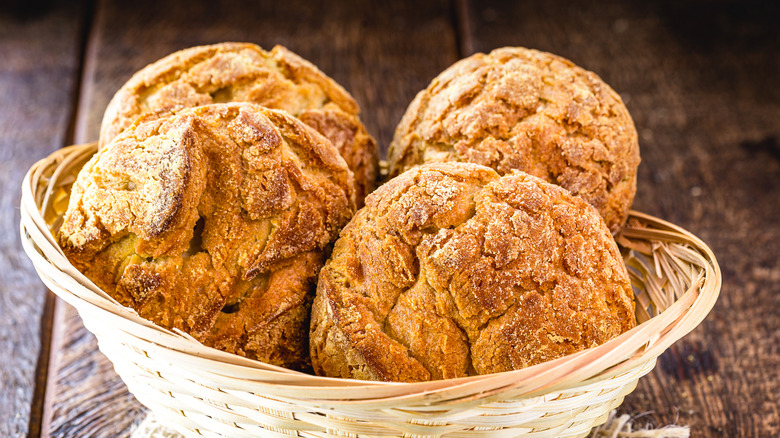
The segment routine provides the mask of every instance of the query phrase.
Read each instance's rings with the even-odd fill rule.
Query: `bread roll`
[[[518,169],[561,186],[590,203],[600,212],[613,234],[619,232],[625,222],[635,194],[637,169],[640,161],[636,129],[628,112],[619,95],[597,76],[558,56],[529,49],[506,47],[486,54],[479,53],[457,62],[439,75],[411,103],[397,128],[389,152],[390,177],[395,176],[415,165],[447,161],[471,162],[492,167],[502,175]]]
[[[551,360],[603,343],[636,325],[633,297],[628,275],[616,244],[596,209],[560,187],[515,170],[502,177],[490,168],[475,164],[454,162],[425,165],[411,169],[377,189],[342,232],[320,275],[312,311],[310,350],[315,373],[327,376],[405,382],[452,378],[518,369]]]
[[[165,327],[183,330],[205,344],[270,363],[297,369],[308,369],[308,322],[316,275],[323,262],[323,249],[330,244],[355,211],[352,174],[332,143],[289,114],[246,103],[208,105],[184,110],[168,117],[140,120],[107,144],[84,166],[75,182],[58,239],[72,264],[119,302],[136,310],[141,316]]]

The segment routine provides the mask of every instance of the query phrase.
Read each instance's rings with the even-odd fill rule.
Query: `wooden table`
[[[179,48],[228,40],[255,42],[267,48],[280,43],[310,60],[350,90],[362,107],[364,121],[384,152],[407,104],[436,74],[461,57],[511,44],[555,52],[597,73],[623,96],[640,134],[642,162],[635,208],[682,225],[708,242],[720,260],[724,277],[722,296],[707,321],[660,357],[657,367],[626,400],[620,411],[646,415],[637,422],[661,425],[674,422],[691,426],[693,436],[780,436],[780,218],[780,88],[777,83],[780,64],[779,9],[776,2],[612,2],[574,3],[561,0],[531,2],[431,1],[356,2],[287,0],[283,2],[193,2],[189,1],[71,2],[21,0],[0,6],[0,178],[5,186],[0,197],[0,428],[0,436],[125,437],[146,412],[126,390],[73,310],[46,291],[21,250],[18,236],[20,181],[29,165],[63,145],[96,140],[102,112],[113,93],[137,69]]]

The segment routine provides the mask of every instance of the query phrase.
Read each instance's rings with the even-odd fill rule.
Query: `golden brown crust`
[[[281,46],[276,46],[268,53],[252,43],[222,43],[195,47],[176,52],[140,70],[117,92],[107,107],[101,127],[100,146],[104,146],[143,114],[176,111],[184,108],[215,103],[236,102],[252,102],[271,108],[285,110],[316,129],[334,143],[355,175],[356,200],[362,206],[363,198],[375,188],[377,173],[377,148],[374,140],[368,133],[359,118],[359,107],[349,93],[309,62]]]
[[[64,223],[59,232],[62,247],[72,263],[117,300],[136,309],[140,315],[166,327],[182,329],[208,345],[280,365],[301,368],[307,363],[307,320],[317,271],[322,263],[324,249],[354,213],[352,174],[331,142],[289,114],[247,103],[209,105],[180,111],[173,115],[140,120],[99,151],[83,168],[74,184]]]
[[[419,381],[497,372],[523,368],[600,344],[636,325],[632,289],[619,250],[597,210],[561,188],[516,170],[502,177],[490,168],[474,164],[452,162],[425,165],[409,170],[377,189],[341,233],[330,258],[321,270],[312,311],[310,350],[314,371],[321,375],[395,381]]]
[[[487,55],[479,53],[458,62],[444,71],[416,96],[400,122],[389,150],[390,177],[395,176],[417,164],[448,161],[474,162],[494,168],[502,175],[518,169],[562,186],[595,206],[615,235],[624,224],[636,190],[636,174],[640,159],[636,130],[632,120],[619,95],[596,75],[552,54],[521,48],[501,48]]]

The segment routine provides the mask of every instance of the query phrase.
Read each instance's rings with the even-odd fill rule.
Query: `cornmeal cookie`
[[[359,107],[351,95],[312,64],[282,46],[276,46],[269,53],[253,43],[222,43],[190,48],[172,54],[140,70],[117,92],[107,107],[102,123],[100,138],[101,147],[109,142],[141,115],[147,113],[176,111],[182,108],[218,103],[244,101],[287,111],[318,131],[334,143],[355,175],[356,200],[361,206],[364,197],[374,189],[377,175],[377,148],[374,140],[367,132],[359,118]]]
[[[461,161],[476,163],[492,167],[502,175],[518,169],[559,185],[593,205],[602,215],[614,235],[623,227],[635,194],[637,168],[640,161],[637,134],[632,120],[619,95],[596,75],[552,54],[521,48],[501,48],[487,55],[479,53],[455,63],[435,78],[427,88],[419,93],[410,105],[397,128],[389,152],[390,177],[395,176],[415,165],[434,162]]]
[[[633,295],[625,265],[610,232],[594,208],[562,188],[516,170],[502,177],[493,170],[477,164],[452,162],[423,165],[401,174],[376,190],[341,233],[332,254],[321,271],[312,311],[310,350],[315,373],[327,376],[405,382],[452,378],[517,369],[547,361],[603,343],[635,326]]]
[[[208,105],[181,111],[172,116],[137,122],[100,150],[82,169],[74,185],[58,239],[72,264],[122,304],[134,308],[140,315],[164,327],[181,329],[210,346],[282,366],[306,369],[308,362],[308,317],[317,273],[324,261],[323,249],[332,242],[354,211],[352,174],[333,144],[311,128],[286,113],[246,103]]]

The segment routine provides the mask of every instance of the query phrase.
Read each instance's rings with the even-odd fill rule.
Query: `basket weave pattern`
[[[608,415],[636,385],[638,379],[652,370],[658,357],[667,347],[697,326],[714,305],[721,286],[721,274],[714,255],[706,245],[690,233],[671,224],[634,211],[627,226],[618,238],[636,295],[639,326],[600,346],[522,370],[442,381],[415,383],[371,382],[313,376],[258,362],[205,347],[184,333],[163,329],[139,317],[133,310],[123,307],[69,264],[51,232],[59,228],[77,172],[97,149],[95,144],[65,147],[32,166],[23,183],[21,231],[23,245],[43,282],[60,297],[77,309],[87,328],[96,335],[101,351],[109,358],[131,392],[163,422],[188,436],[267,437],[356,437],[360,436],[451,437],[579,437],[605,421]]]

